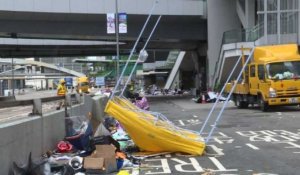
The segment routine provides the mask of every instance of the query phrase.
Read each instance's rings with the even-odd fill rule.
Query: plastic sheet
[[[169,121],[160,119],[148,112],[140,110],[129,101],[123,98],[114,97],[116,98],[110,100],[107,104],[105,111],[106,112],[118,120],[135,143],[139,148],[146,151],[159,152],[167,151],[172,152],[179,152],[188,153],[194,155],[202,155],[205,148],[205,144],[202,138],[197,134],[190,131],[179,128],[170,123]]]

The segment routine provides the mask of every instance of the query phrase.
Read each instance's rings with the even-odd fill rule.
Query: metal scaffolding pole
[[[118,0],[115,0],[116,10],[115,24],[116,36],[116,55],[117,53],[116,58],[116,82],[118,81],[119,77],[119,16],[118,12],[119,14],[118,9]]]

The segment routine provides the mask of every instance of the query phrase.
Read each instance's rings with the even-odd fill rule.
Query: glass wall
[[[280,10],[285,10],[298,9],[298,5],[299,1],[298,3],[299,0],[280,0]]]
[[[267,11],[276,11],[277,9],[277,0],[267,0]]]
[[[267,34],[277,34],[277,13],[268,13],[267,16]]]
[[[298,13],[294,12],[285,12],[280,14],[280,33],[283,34],[297,33],[298,31]]]
[[[299,0],[256,0],[257,13],[257,17],[256,26],[260,26],[259,29],[259,35],[263,34],[260,38],[264,37],[268,45],[270,40],[275,41],[275,43],[280,43],[283,41],[289,42],[283,36],[287,34],[291,34],[298,35],[299,26],[298,22],[299,14],[298,9],[299,11]],[[292,36],[289,37],[292,38]]]

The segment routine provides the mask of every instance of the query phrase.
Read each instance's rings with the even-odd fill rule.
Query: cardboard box
[[[100,170],[104,170],[104,158],[96,158],[86,157],[84,160],[84,167],[85,169]]]
[[[92,154],[91,156],[85,158],[84,161],[84,167],[86,170],[86,172],[95,173],[109,173],[117,171],[117,165],[115,155],[115,147],[114,147],[111,145],[96,145],[96,149]]]

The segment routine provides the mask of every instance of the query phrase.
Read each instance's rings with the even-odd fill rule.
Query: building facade
[[[234,63],[240,53],[239,51],[242,46],[247,47],[250,49],[256,46],[267,45],[291,43],[300,43],[300,12],[299,14],[300,4],[299,0],[227,0],[221,2],[217,0],[210,0],[207,7],[208,17],[208,58],[209,68],[206,76],[209,78],[209,86],[214,86],[218,83],[223,83]]]

